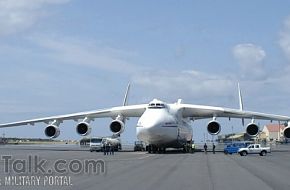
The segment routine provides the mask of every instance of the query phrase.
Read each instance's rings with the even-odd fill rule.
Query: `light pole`
[[[233,135],[234,137],[233,128],[233,124],[231,128],[232,128],[232,145],[233,143]]]
[[[278,141],[281,142],[281,134],[280,121],[278,121]]]
[[[261,136],[260,125],[260,121],[258,124],[259,131],[258,129],[258,143],[260,143]]]

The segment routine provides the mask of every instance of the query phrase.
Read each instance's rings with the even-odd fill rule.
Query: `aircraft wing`
[[[290,121],[290,117],[286,116],[270,114],[256,112],[240,110],[238,109],[234,109],[218,107],[207,106],[197,105],[185,104],[181,104],[183,111],[182,113],[183,117],[190,117],[195,120],[196,119],[201,119],[217,117],[239,118],[252,119],[272,120],[283,121]]]
[[[107,109],[90,111],[85,112],[81,112],[69,114],[53,116],[49,117],[39,118],[21,121],[14,122],[10,123],[0,124],[0,128],[11,127],[25,125],[33,125],[36,123],[44,122],[44,123],[48,124],[51,122],[55,121],[55,120],[61,123],[66,120],[77,120],[86,118],[86,117],[90,119],[99,118],[104,118],[109,117],[114,118],[118,116],[118,115],[122,115],[124,117],[140,117],[143,113],[145,110],[147,106],[147,104],[143,104],[139,105],[135,105],[125,106],[115,107]]]

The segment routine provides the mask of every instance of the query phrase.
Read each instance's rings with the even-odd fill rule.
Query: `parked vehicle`
[[[121,149],[121,142],[120,138],[106,137],[92,137],[90,140],[90,150],[91,152],[95,151],[99,152],[97,151],[103,151],[104,144],[110,144],[114,147],[114,151],[122,150]]]
[[[248,146],[251,143],[249,142],[235,142],[230,144],[229,145],[228,143],[224,149],[224,153],[227,154],[231,154],[238,153],[238,151],[240,148],[244,148]]]
[[[259,144],[252,144],[247,147],[245,148],[240,148],[238,152],[241,156],[246,156],[248,154],[259,154],[261,156],[265,156],[266,154],[271,152],[271,151],[270,147],[261,147],[261,145]]]
[[[103,147],[103,137],[92,137],[90,140],[90,150],[91,152],[96,151],[102,151]]]
[[[121,141],[120,137],[106,137],[104,138],[103,139],[103,143],[106,144],[111,144],[109,145],[113,146],[115,152],[116,151],[122,150]]]
[[[134,146],[134,151],[145,151],[145,146],[143,141],[135,141]]]

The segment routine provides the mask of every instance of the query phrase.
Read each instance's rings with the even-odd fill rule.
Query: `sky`
[[[254,0],[236,1],[224,0],[218,1],[202,0],[159,0],[155,1],[141,0],[126,0],[120,1],[102,0],[0,0],[0,123],[9,122],[61,114],[93,110],[121,105],[127,84],[131,82],[132,86],[129,97],[129,104],[147,103],[155,97],[169,103],[175,103],[180,97],[186,103],[239,108],[237,82],[239,82],[242,89],[245,110],[286,115],[290,116],[290,1]],[[45,138],[43,123],[35,126],[28,126],[0,129],[0,136],[4,133],[6,137],[36,137]],[[95,120],[92,124],[92,136],[101,136],[110,135],[109,125],[111,118]],[[245,130],[240,121],[218,118],[222,125],[222,134],[233,132],[240,132]],[[62,123],[60,139],[80,139],[75,130],[76,123],[72,121]],[[124,142],[133,142],[136,138],[136,118],[130,118],[122,137]],[[206,133],[207,120],[193,122],[194,139],[201,141]],[[257,121],[262,126],[268,122]]]

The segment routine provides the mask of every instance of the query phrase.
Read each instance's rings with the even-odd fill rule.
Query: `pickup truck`
[[[261,145],[259,144],[252,144],[250,145],[245,148],[240,148],[238,151],[238,153],[242,156],[246,156],[248,154],[259,154],[261,156],[265,156],[266,154],[271,152],[271,151],[270,147],[261,147]]]

